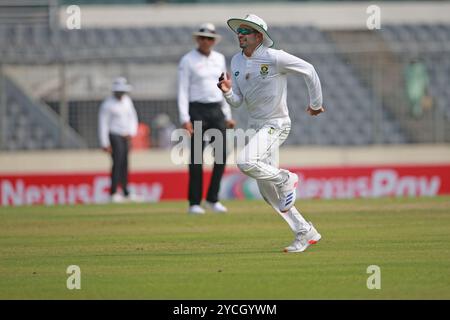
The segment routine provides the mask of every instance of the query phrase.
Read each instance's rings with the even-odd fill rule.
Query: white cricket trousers
[[[290,120],[287,118],[263,122],[254,120],[250,120],[247,132],[249,135],[249,141],[239,153],[237,157],[237,166],[243,173],[257,180],[257,184],[260,192],[265,201],[275,209],[283,218],[287,222],[294,234],[301,232],[309,231],[311,226],[294,206],[288,211],[283,214],[279,209],[279,200],[278,189],[276,185],[284,181],[290,171],[279,168],[279,148],[289,135],[290,129]]]

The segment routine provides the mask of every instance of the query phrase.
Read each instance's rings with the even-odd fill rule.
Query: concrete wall
[[[382,146],[362,147],[348,147],[344,148],[334,147],[285,147],[280,150],[280,163],[281,167],[292,166],[310,167],[319,166],[379,165],[402,164],[450,164],[450,145],[386,145]],[[75,151],[27,152],[17,152],[13,153],[7,152],[0,153],[0,174],[15,173],[45,172],[49,173],[56,172],[109,171],[110,159],[108,155],[99,150],[90,151],[80,150]],[[186,164],[175,165],[171,159],[170,151],[153,149],[153,150],[131,152],[130,165],[132,170],[142,171],[151,170],[187,170]],[[234,158],[232,153],[229,158],[232,163]],[[235,167],[234,163],[229,165],[230,169]]]
[[[377,4],[381,10],[381,23],[391,24],[410,23],[450,23],[450,3],[433,1],[413,2],[391,2],[387,3],[367,2],[341,2],[311,3],[293,3],[229,4],[164,4],[121,6],[81,6],[81,28],[98,27],[121,27],[132,26],[136,27],[153,26],[195,26],[204,21],[209,21],[218,25],[226,25],[226,20],[232,17],[242,17],[249,13],[254,13],[265,19],[269,26],[274,25],[312,25],[325,29],[366,29],[366,21],[369,16],[367,9],[370,5]],[[60,24],[65,27],[68,15],[66,8],[62,7],[60,13]]]

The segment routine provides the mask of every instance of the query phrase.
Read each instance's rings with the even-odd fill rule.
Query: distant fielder
[[[218,86],[222,91],[227,102],[234,107],[238,107],[244,103],[249,113],[249,128],[255,129],[256,133],[251,137],[248,143],[238,156],[237,162],[240,170],[245,174],[256,179],[260,191],[263,197],[288,223],[295,235],[295,241],[283,250],[287,252],[302,252],[322,238],[311,223],[308,223],[294,206],[298,181],[298,175],[283,169],[279,169],[275,157],[279,147],[286,139],[290,131],[291,125],[286,99],[287,94],[287,74],[297,74],[303,76],[307,84],[310,100],[310,104],[306,111],[313,116],[317,115],[325,111],[322,105],[322,92],[319,78],[313,66],[305,61],[281,50],[271,49],[273,41],[267,32],[267,24],[256,15],[250,14],[243,19],[235,18],[227,20],[228,25],[238,36],[239,44],[243,51],[233,56],[231,63],[231,78],[227,75],[222,75],[219,79]]]

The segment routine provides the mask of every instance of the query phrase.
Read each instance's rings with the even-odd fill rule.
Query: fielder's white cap
[[[130,92],[132,88],[131,85],[129,85],[126,78],[122,77],[118,77],[113,81],[112,90],[114,92]]]
[[[264,20],[257,16],[253,14],[247,14],[244,19],[238,18],[232,18],[227,21],[228,26],[236,33],[240,25],[246,25],[254,29],[263,34],[263,44],[268,47],[272,47],[274,45],[274,41],[273,41],[268,33],[268,28],[267,24]]]
[[[213,23],[204,23],[199,26],[198,31],[197,31],[192,34],[194,38],[198,37],[199,36],[214,38],[217,44],[221,39],[221,37],[220,35],[216,33],[216,29]]]

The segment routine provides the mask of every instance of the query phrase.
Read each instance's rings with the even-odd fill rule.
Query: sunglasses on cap
[[[256,30],[245,28],[240,27],[238,28],[237,28],[236,32],[237,34],[248,35],[258,32]]]
[[[201,40],[206,40],[213,41],[216,39],[212,37],[200,36],[199,36],[197,37]]]
[[[201,28],[200,27],[199,32],[206,32],[215,34],[216,32],[213,30],[205,28]]]

